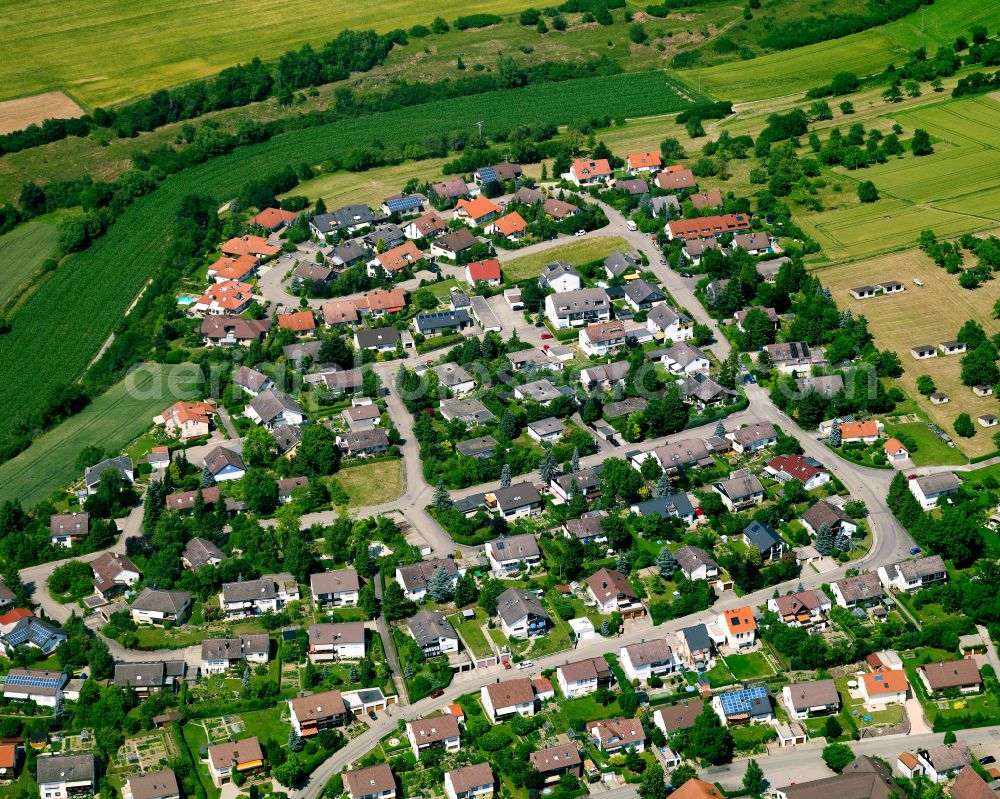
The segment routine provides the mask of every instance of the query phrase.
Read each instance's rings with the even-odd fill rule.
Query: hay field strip
[[[818,274],[825,285],[829,286],[839,307],[848,308],[856,315],[864,315],[878,347],[894,350],[901,359],[905,372],[898,382],[926,415],[949,433],[964,452],[972,457],[993,451],[992,431],[976,426],[977,434],[969,440],[954,435],[953,422],[961,412],[968,412],[974,420],[981,414],[999,412],[996,397],[978,398],[960,380],[961,356],[943,356],[917,362],[909,353],[910,347],[953,339],[966,319],[977,319],[989,335],[1000,332],[1000,321],[992,319],[992,307],[998,295],[998,286],[994,280],[973,291],[959,288],[956,277],[939,268],[918,249],[910,250],[820,270]],[[876,283],[889,279],[900,279],[907,287],[903,294],[858,300],[849,295],[849,288]],[[931,375],[938,390],[950,395],[950,403],[935,405],[916,391],[916,378],[923,374]],[[919,288],[913,282],[914,277],[921,279],[925,285]]]
[[[84,110],[73,100],[61,91],[52,91],[21,98],[0,102],[0,135],[23,129],[32,124],[40,124],[47,118],[75,118],[84,115]]]

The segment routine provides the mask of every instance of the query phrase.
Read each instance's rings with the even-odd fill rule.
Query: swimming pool
[[[196,302],[196,298],[188,296],[183,296],[178,298],[177,303],[179,305],[185,306],[190,305]]]

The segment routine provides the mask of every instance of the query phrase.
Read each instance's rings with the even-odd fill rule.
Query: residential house
[[[624,386],[630,367],[629,361],[623,360],[605,364],[596,364],[580,371],[580,383],[586,389],[590,390],[596,388],[607,391],[620,386]]]
[[[551,625],[551,618],[535,592],[511,587],[501,593],[497,599],[497,614],[500,618],[502,630],[507,637],[513,639],[527,639],[544,634]]]
[[[601,751],[610,756],[630,750],[640,753],[644,751],[646,735],[640,719],[617,717],[609,719],[590,721],[587,725],[587,732],[594,745]]]
[[[482,227],[495,218],[501,213],[501,209],[486,197],[481,196],[471,200],[461,199],[456,203],[453,218],[461,221],[470,227]]]
[[[864,756],[860,756],[847,766],[841,775],[803,782],[794,782],[789,786],[777,789],[776,793],[777,799],[824,799],[833,796],[843,799],[892,799],[899,796],[899,789],[886,766],[880,761]]]
[[[230,449],[219,446],[210,451],[204,458],[203,465],[216,483],[238,480],[242,478],[246,472],[246,466],[240,454]]]
[[[712,707],[726,725],[739,725],[757,722],[769,722],[775,719],[771,704],[769,688],[765,685],[758,685],[747,688],[735,690],[715,695],[712,700]]]
[[[272,430],[279,425],[300,426],[306,417],[299,406],[289,395],[271,388],[264,391],[259,395],[251,400],[244,413],[254,423]]]
[[[650,310],[646,318],[647,329],[656,337],[675,342],[686,341],[693,338],[693,321],[687,316],[665,304],[660,304]]]
[[[494,500],[492,509],[495,509],[504,519],[512,519],[533,514],[541,510],[543,506],[541,498],[537,490],[531,483],[521,482],[505,488],[499,488],[492,492]],[[533,537],[529,536],[517,536],[507,539],[508,542]],[[505,554],[510,554],[509,548]]]
[[[666,191],[673,191],[683,189],[689,189],[697,187],[697,181],[691,169],[679,168],[666,169],[656,174],[654,181],[657,187]]]
[[[710,250],[718,251],[723,256],[727,255],[727,251],[721,247],[717,239],[713,238],[692,238],[684,241],[681,254],[695,266],[699,266],[706,252]],[[709,297],[710,305],[714,300]]]
[[[421,610],[407,621],[407,626],[410,634],[427,658],[432,658],[459,651],[459,638],[451,623],[444,614],[437,611]]]
[[[87,535],[89,531],[89,513],[53,514],[50,518],[50,540],[53,545],[62,546],[68,548],[82,541]]]
[[[481,436],[457,442],[455,445],[455,451],[466,457],[482,459],[491,459],[498,445],[498,443],[494,437],[488,435],[486,436]]]
[[[305,285],[310,286],[317,283],[324,284],[328,284],[334,274],[334,269],[321,264],[305,261],[296,266],[292,274],[301,280]]]
[[[956,691],[961,695],[977,693],[983,691],[983,681],[976,661],[972,658],[959,660],[929,663],[920,666],[917,671],[918,675],[926,689],[928,695],[932,697]]]
[[[588,595],[596,604],[597,610],[604,615],[619,612],[626,619],[645,615],[645,610],[643,605],[635,591],[621,572],[607,568],[603,568],[585,580]]]
[[[795,593],[771,598],[767,603],[768,610],[777,614],[782,622],[788,626],[803,627],[809,632],[825,629],[828,625],[827,616],[832,606],[832,601],[820,590],[804,590]]]
[[[748,547],[756,547],[761,555],[762,561],[766,563],[776,561],[780,558],[784,550],[785,543],[781,536],[771,527],[756,520],[752,520],[743,530],[743,542]]]
[[[423,752],[433,749],[442,748],[449,753],[456,753],[461,747],[460,732],[456,718],[449,714],[443,714],[432,718],[411,720],[406,725],[406,732],[413,754],[418,760]]]
[[[131,616],[133,621],[138,624],[148,624],[161,626],[168,622],[174,625],[180,624],[186,619],[192,604],[192,594],[182,591],[153,589],[146,587],[131,605]]]
[[[361,585],[360,579],[357,571],[351,568],[315,573],[310,575],[310,589],[313,599],[313,603],[316,608],[353,606],[358,606]]]
[[[786,374],[807,372],[814,366],[825,366],[827,362],[825,358],[825,351],[821,348],[811,348],[804,342],[791,341],[765,345],[763,351],[768,357],[776,370]]]
[[[441,385],[448,389],[454,395],[459,395],[467,393],[475,388],[475,379],[460,365],[449,362],[432,367]]]
[[[713,655],[713,643],[708,629],[705,624],[696,624],[680,629],[675,633],[676,643],[674,650],[674,655],[684,669],[701,673],[709,670],[714,666],[715,662]]]
[[[337,443],[344,451],[348,457],[367,457],[380,454],[387,451],[391,447],[387,432],[381,428],[373,428],[367,430],[353,431],[337,436]]]
[[[180,799],[180,790],[175,773],[170,768],[165,770],[131,775],[126,778],[126,782],[122,789],[122,799]]]
[[[120,553],[108,551],[102,553],[90,563],[94,577],[92,582],[96,593],[100,595],[105,601],[124,592],[141,578],[141,574],[138,569],[128,557]]]
[[[961,484],[959,479],[953,472],[942,472],[913,478],[909,482],[909,488],[924,510],[931,509],[937,507],[941,499],[957,492]]]
[[[557,260],[544,267],[539,278],[539,287],[545,289],[550,289],[557,293],[563,293],[575,291],[582,288],[582,279],[579,272],[572,266],[565,261]]]
[[[468,228],[461,228],[436,238],[431,243],[430,252],[432,256],[447,258],[453,261],[460,261],[479,241]]]
[[[599,687],[609,687],[611,680],[611,674],[609,665],[603,657],[593,657],[560,666],[556,668],[556,679],[565,698],[572,699],[596,692]]]
[[[428,338],[460,331],[473,325],[469,312],[465,309],[442,311],[416,316],[413,322],[414,330]]]
[[[792,719],[800,720],[817,716],[834,714],[840,711],[841,701],[835,682],[831,679],[822,679],[790,684],[784,687],[782,691],[783,701]]]
[[[760,256],[773,252],[772,240],[766,232],[758,232],[738,234],[733,236],[732,247],[742,249],[755,256]]]
[[[255,341],[260,342],[265,338],[272,324],[270,319],[249,320],[238,317],[223,317],[209,316],[202,320],[200,331],[206,346],[248,346]]]
[[[751,607],[745,606],[740,608],[723,611],[719,616],[717,624],[722,633],[725,642],[734,649],[739,649],[751,646],[757,641],[757,624]]]
[[[376,255],[368,264],[369,275],[374,276],[380,268],[384,274],[391,277],[413,267],[424,259],[424,255],[411,240]]]
[[[463,178],[459,177],[432,184],[430,188],[433,194],[442,199],[452,199],[462,197],[468,197],[470,194],[470,188]]]
[[[957,773],[968,767],[973,761],[969,748],[965,743],[957,742],[936,747],[918,750],[915,754],[923,775],[934,783],[941,783],[949,780]]]
[[[440,401],[439,412],[445,421],[456,419],[463,421],[467,427],[472,427],[485,424],[496,419],[495,415],[486,408],[479,400],[471,399],[453,399]]]
[[[529,756],[529,760],[533,768],[542,775],[546,783],[556,782],[562,774],[568,773],[578,778],[582,776],[582,762],[579,751],[573,743],[565,743],[532,752]]]
[[[256,736],[234,742],[226,742],[209,746],[207,752],[209,771],[215,786],[220,788],[224,785],[231,783],[237,773],[243,774],[258,771],[264,767],[264,757],[259,740]]]
[[[527,225],[525,221],[517,211],[507,214],[490,222],[485,226],[484,231],[487,235],[496,236],[514,241],[523,237],[527,231]]]
[[[846,444],[853,443],[864,443],[868,444],[873,443],[880,437],[882,430],[882,423],[876,420],[870,420],[862,422],[848,422],[840,424],[840,431],[842,443]]]
[[[830,583],[834,599],[839,606],[850,609],[856,606],[866,607],[880,601],[884,595],[882,584],[877,573],[871,572],[848,577]]]
[[[731,474],[729,479],[712,483],[712,487],[720,496],[724,505],[731,511],[736,512],[762,503],[766,495],[762,485],[757,477],[744,470]]]
[[[714,462],[705,441],[701,439],[683,439],[648,451],[645,456],[655,458],[662,471],[673,474],[682,469],[705,465],[712,465]],[[636,458],[632,460],[636,468],[641,468],[642,459]]]
[[[391,290],[379,289],[371,290],[361,298],[354,301],[359,313],[363,316],[375,318],[387,314],[398,313],[406,308],[406,300],[405,291],[399,287]]]
[[[630,273],[634,273],[642,269],[642,260],[640,255],[636,252],[624,253],[620,251],[616,250],[604,260],[605,271],[609,279],[613,279],[619,277],[624,277]]]
[[[288,700],[291,724],[296,733],[304,738],[309,738],[325,730],[342,726],[349,717],[349,712],[341,692],[336,689]]]
[[[207,268],[207,277],[216,283],[222,283],[232,281],[247,284],[255,274],[259,265],[259,257],[252,255],[244,255],[234,258],[222,256]]]
[[[609,320],[611,307],[607,292],[601,288],[583,288],[574,290],[559,292],[545,296],[545,314],[550,323],[557,329],[565,329]]]
[[[666,349],[662,357],[662,362],[669,372],[678,375],[690,375],[708,372],[710,365],[708,358],[701,350],[685,341],[681,341]]]
[[[831,531],[836,535],[842,532],[848,536],[853,536],[858,528],[857,523],[848,516],[840,506],[832,504],[826,500],[820,500],[810,507],[802,516],[800,520],[808,532],[813,536],[817,535],[821,526],[825,524],[830,527]]]
[[[466,266],[465,275],[466,280],[472,287],[479,283],[483,283],[491,287],[499,286],[501,282],[501,270],[499,261],[496,259],[489,259],[485,260],[471,262]]]
[[[381,763],[369,767],[343,772],[343,781],[350,799],[396,799],[397,794],[395,778],[388,764]]]
[[[741,213],[701,217],[693,219],[687,219],[673,220],[667,223],[665,230],[669,239],[717,238],[727,233],[738,234],[743,231],[749,231],[750,226],[749,215]],[[661,184],[662,174],[657,176],[657,183]]]
[[[682,573],[690,580],[716,580],[719,575],[719,567],[716,561],[704,549],[690,545],[683,545],[674,552],[674,557],[678,564]]]
[[[610,181],[613,177],[613,172],[607,159],[588,160],[584,159],[577,159],[572,163],[567,177],[578,186],[587,186]]]
[[[655,710],[652,717],[653,722],[667,737],[676,732],[691,729],[697,719],[704,711],[706,706],[703,700],[697,699],[691,700],[685,699],[677,703],[663,706]]]
[[[636,503],[630,506],[630,511],[640,516],[655,516],[661,519],[678,518],[688,526],[693,525],[696,517],[696,513],[688,495],[683,493],[670,494]]]
[[[256,370],[246,366],[242,366],[234,372],[233,380],[233,384],[250,396],[255,397],[265,390],[273,385],[271,378]]]
[[[225,673],[246,663],[267,663],[270,658],[270,640],[267,634],[243,634],[236,638],[225,638],[203,639],[201,647],[201,673],[206,674]]]
[[[5,614],[4,618],[11,617],[10,627],[0,637],[0,644],[8,656],[12,656],[15,649],[22,646],[31,649],[39,649],[43,655],[49,656],[68,638],[67,634],[47,621],[34,616],[24,609],[16,609]]]
[[[277,319],[280,328],[291,331],[298,337],[310,337],[315,335],[317,327],[312,311],[308,310],[282,314],[278,314]]]
[[[886,590],[893,589],[897,591],[914,592],[948,579],[948,571],[943,559],[940,555],[930,555],[924,558],[907,560],[879,567],[877,571],[880,580]]]
[[[830,398],[845,387],[842,376],[836,375],[825,375],[802,377],[795,379],[797,389],[804,394],[814,391],[826,398]]]
[[[495,778],[489,764],[484,762],[476,764],[464,766],[445,772],[444,779],[444,792],[447,799],[490,799],[494,794]]]
[[[214,401],[187,402],[179,401],[152,419],[154,424],[163,425],[166,433],[176,437],[182,441],[186,441],[192,438],[209,435],[212,427],[212,418],[218,411]]]
[[[629,175],[637,175],[643,173],[651,174],[660,171],[662,164],[660,153],[656,152],[648,152],[628,155],[626,159],[626,170]]]
[[[343,270],[363,262],[367,257],[369,252],[366,246],[356,240],[350,241],[342,242],[329,251],[327,255],[327,260],[335,270]]]
[[[313,663],[318,663],[348,660],[362,660],[366,655],[366,630],[363,622],[345,622],[341,623],[320,623],[310,625],[308,629],[309,657]]]
[[[421,602],[427,596],[427,583],[438,569],[444,570],[449,577],[453,590],[461,573],[452,558],[443,558],[423,561],[407,565],[400,565],[396,567],[395,576],[396,581],[401,587],[405,595],[412,601]]]
[[[212,316],[240,314],[247,310],[254,299],[253,294],[253,285],[232,279],[210,285],[201,296],[188,306],[188,310],[197,313],[205,314]]]
[[[625,346],[626,338],[624,326],[618,321],[606,321],[591,324],[581,330],[579,334],[579,346],[583,352],[592,358],[603,358]]]
[[[830,472],[815,460],[796,454],[789,455],[779,455],[766,462],[765,471],[773,476],[781,484],[792,478],[799,480],[808,492],[830,481],[831,477]]]
[[[393,326],[388,328],[378,328],[356,331],[354,335],[355,348],[359,350],[371,350],[381,353],[385,353],[395,351],[401,340],[399,330]]]
[[[764,422],[759,422],[742,427],[737,430],[727,433],[727,437],[733,442],[733,449],[738,453],[742,454],[759,450],[777,443],[776,431],[770,423]]]
[[[181,682],[185,680],[187,673],[187,666],[184,660],[116,663],[113,682],[117,687],[130,689],[141,699],[163,691],[177,691]]]
[[[556,388],[554,384],[547,378],[542,378],[514,387],[514,399],[531,400],[545,407],[555,400],[563,396],[565,389],[561,390]]]
[[[504,162],[478,168],[473,175],[474,182],[481,187],[491,184],[498,188],[502,188],[502,185],[516,180],[522,176],[523,172],[522,166],[517,163]]]
[[[537,704],[534,687],[530,678],[525,677],[504,680],[483,686],[480,691],[480,698],[490,720],[495,723],[511,718],[515,715],[526,716],[533,716],[537,711]]]
[[[36,779],[41,799],[68,799],[80,797],[94,796],[98,794],[97,770],[95,756],[90,752],[82,754],[56,754],[38,758],[36,762]]]
[[[624,298],[627,305],[637,312],[648,310],[666,301],[666,295],[657,287],[645,279],[639,279],[629,282],[624,288]]]
[[[601,528],[601,522],[606,514],[602,511],[592,511],[586,513],[578,519],[570,519],[563,524],[563,533],[566,538],[575,537],[585,544],[592,543],[607,543],[607,537]]]
[[[257,226],[262,227],[271,234],[279,230],[284,226],[293,224],[298,218],[299,213],[272,207],[261,211],[247,220],[248,225],[252,227]]]
[[[198,537],[190,540],[187,544],[182,554],[182,564],[187,568],[196,571],[208,564],[217,565],[225,559],[225,554],[214,544],[206,539]]]
[[[619,662],[628,681],[638,680],[646,684],[652,676],[660,677],[674,673],[678,670],[679,665],[672,648],[665,639],[656,639],[620,648]]]
[[[721,192],[717,190],[711,190],[706,192],[692,193],[688,198],[696,209],[715,208],[723,206],[723,198]]]
[[[294,596],[290,594],[285,586],[278,583],[274,576],[264,576],[258,579],[223,584],[220,594],[220,605],[226,617],[232,619],[260,615],[267,612],[276,612],[294,599],[298,599],[297,588]]]
[[[131,484],[134,480],[133,465],[130,457],[123,455],[104,460],[85,470],[84,481],[89,496],[95,494],[99,488],[102,476],[107,472],[117,471],[125,483]]]
[[[718,407],[726,404],[739,395],[736,391],[725,388],[703,372],[698,372],[686,376],[677,382],[685,401],[692,404],[700,411],[710,407]]]
[[[438,213],[432,210],[407,222],[403,228],[405,237],[411,240],[432,239],[447,231],[447,225]]]
[[[600,465],[593,467],[584,468],[577,471],[552,477],[549,486],[554,495],[565,501],[569,500],[574,488],[581,493],[588,501],[598,498],[601,492],[600,477]]]
[[[381,410],[376,404],[368,404],[366,405],[356,405],[345,409],[341,415],[350,430],[356,432],[372,429],[378,425],[381,419]]]
[[[549,442],[553,442],[559,439],[566,428],[562,421],[554,417],[547,417],[547,418],[528,423],[527,430],[529,436],[540,443]]]
[[[632,179],[619,179],[613,182],[613,186],[616,190],[624,192],[631,196],[637,196],[648,195],[650,192],[649,185],[645,179],[638,178]]]
[[[424,207],[424,203],[420,196],[412,194],[406,194],[402,193],[385,198],[380,206],[380,210],[386,215],[397,214],[401,216],[406,216],[421,213]]]
[[[41,706],[54,708],[63,695],[63,691],[68,681],[67,674],[60,672],[28,668],[10,668],[2,685],[2,694],[4,699],[10,701],[30,701]]]

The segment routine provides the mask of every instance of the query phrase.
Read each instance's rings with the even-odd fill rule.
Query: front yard
[[[740,655],[728,655],[724,659],[733,677],[740,681],[772,676],[776,673],[765,657],[762,652],[758,651]]]

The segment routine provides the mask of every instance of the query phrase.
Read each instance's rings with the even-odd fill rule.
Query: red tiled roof
[[[523,218],[516,212],[512,212],[497,220],[494,225],[498,233],[504,236],[509,236],[526,231],[526,224]]]
[[[750,226],[749,217],[744,214],[727,214],[723,215],[710,216],[687,220],[686,219],[670,221],[668,225],[672,237],[683,239],[699,238],[705,236],[716,236],[729,232],[748,230]]]
[[[491,214],[499,213],[501,209],[490,201],[488,198],[481,196],[471,200],[460,199],[456,205],[456,212],[461,211],[474,220],[483,218]]]
[[[298,213],[275,208],[268,208],[247,220],[249,225],[259,225],[268,229],[273,229],[284,224],[290,224],[298,218]]]
[[[473,281],[480,281],[499,280],[501,276],[500,262],[496,259],[489,259],[487,260],[470,262],[467,266],[470,275]]]
[[[315,320],[311,311],[300,311],[289,314],[278,314],[278,321],[279,327],[296,332],[314,331],[316,328]]]
[[[627,156],[627,163],[630,168],[648,168],[661,166],[661,158],[659,153],[655,152],[632,154]]]

